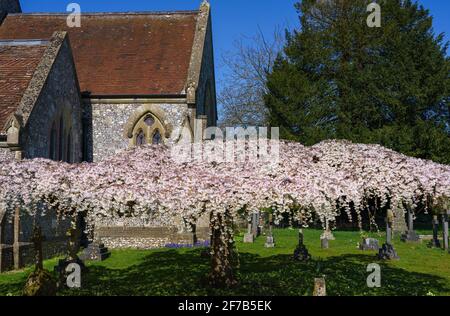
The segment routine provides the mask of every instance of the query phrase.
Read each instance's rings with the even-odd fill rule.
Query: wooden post
[[[19,269],[21,268],[20,251],[20,207],[17,206],[15,209],[14,216],[14,236],[13,249],[14,263],[14,267],[15,269]]]

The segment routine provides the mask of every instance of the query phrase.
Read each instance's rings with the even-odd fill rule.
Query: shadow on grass
[[[89,266],[89,272],[84,279],[83,288],[79,290],[65,290],[61,295],[202,295],[252,295],[267,296],[290,295],[300,296],[312,294],[314,278],[322,275],[326,275],[328,295],[384,295],[388,296],[403,295],[425,295],[430,292],[437,294],[450,292],[450,285],[446,284],[446,280],[437,276],[412,272],[389,266],[382,262],[378,262],[381,266],[382,288],[369,289],[366,284],[366,280],[369,273],[365,271],[369,263],[377,262],[373,255],[343,255],[320,260],[314,259],[307,263],[294,262],[289,255],[278,255],[270,257],[261,257],[257,255],[246,253],[240,253],[240,285],[236,288],[228,290],[209,289],[201,286],[201,280],[207,274],[209,267],[209,260],[200,257],[200,250],[194,250],[183,253],[173,250],[169,251],[149,254],[139,264],[123,269],[113,269],[105,267],[107,261],[101,264],[97,264]],[[0,285],[0,294],[15,292],[21,288],[25,279],[21,282],[12,282],[5,285]]]

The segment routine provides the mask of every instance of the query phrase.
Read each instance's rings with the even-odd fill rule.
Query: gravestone
[[[274,248],[275,246],[275,244],[272,229],[272,223],[273,217],[271,213],[269,216],[269,232],[266,240],[265,247],[268,248]]]
[[[259,213],[253,213],[251,219],[251,232],[254,236],[255,238],[259,236]]]
[[[66,236],[68,237],[68,252],[66,258],[58,260],[58,265],[54,267],[54,271],[59,275],[58,287],[67,287],[66,280],[69,274],[66,270],[67,266],[73,263],[79,265],[83,273],[87,271],[87,269],[82,260],[78,257],[80,236],[81,237],[80,229],[72,227],[67,230]]]
[[[399,259],[399,257],[396,252],[393,246],[392,241],[392,230],[393,216],[388,210],[388,214],[386,218],[386,243],[381,246],[383,247],[379,249],[378,258],[381,260],[395,260]]]
[[[103,261],[110,257],[111,253],[108,250],[108,248],[104,246],[104,244],[99,241],[95,241],[91,243],[90,243],[87,248],[84,249],[82,255],[81,253],[80,259],[84,261]]]
[[[433,237],[430,243],[429,242],[429,247],[434,248],[439,248],[441,247],[438,234],[439,228],[439,219],[437,215],[434,215],[432,220],[433,230]]]
[[[449,250],[449,215],[447,214],[443,215],[442,214],[443,226],[443,236],[444,250]]]
[[[379,251],[380,247],[379,246],[379,242],[377,239],[373,238],[364,238],[360,244],[359,245],[359,249],[365,251]]]
[[[315,278],[314,281],[314,289],[313,296],[326,296],[326,285],[325,278]]]
[[[246,235],[245,233],[243,242],[246,243],[253,243],[254,241],[254,236],[252,232],[252,225],[250,222],[248,225],[248,229]]]
[[[409,207],[408,210],[408,229],[403,235],[402,233],[401,240],[404,242],[419,242],[420,240],[420,238],[418,234],[414,231],[413,224],[413,213],[411,209]]]
[[[324,249],[328,249],[329,247],[329,240],[326,238],[321,238],[321,248]]]
[[[299,231],[299,242],[294,252],[294,260],[301,261],[307,261],[312,258],[311,257],[305,245],[304,244],[304,238],[303,231],[301,228]]]
[[[323,239],[331,240],[335,240],[335,238],[332,232],[329,227],[329,221],[327,220],[325,220],[326,226],[324,232],[322,233],[320,238]]]

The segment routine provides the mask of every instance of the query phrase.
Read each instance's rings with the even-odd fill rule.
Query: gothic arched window
[[[147,114],[143,115],[139,121],[135,125],[133,131],[133,141],[132,145],[137,146],[141,146],[147,144],[162,144],[163,142],[164,129],[161,123],[158,118],[148,112]]]

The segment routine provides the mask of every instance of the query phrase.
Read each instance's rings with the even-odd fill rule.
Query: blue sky
[[[216,64],[217,82],[220,90],[220,83],[223,72],[223,67],[220,61],[223,54],[233,49],[233,42],[241,36],[250,36],[256,33],[259,27],[266,36],[270,37],[275,27],[280,26],[294,28],[299,25],[298,18],[294,6],[297,0],[211,0],[213,16],[213,28]],[[199,7],[201,0],[21,0],[23,12],[65,12],[68,4],[75,1],[81,5],[82,11],[91,12],[138,11],[194,10]],[[420,0],[419,2],[429,9],[434,18],[434,26],[436,33],[446,32],[447,41],[450,41],[450,21],[448,17],[450,13],[450,0]]]

